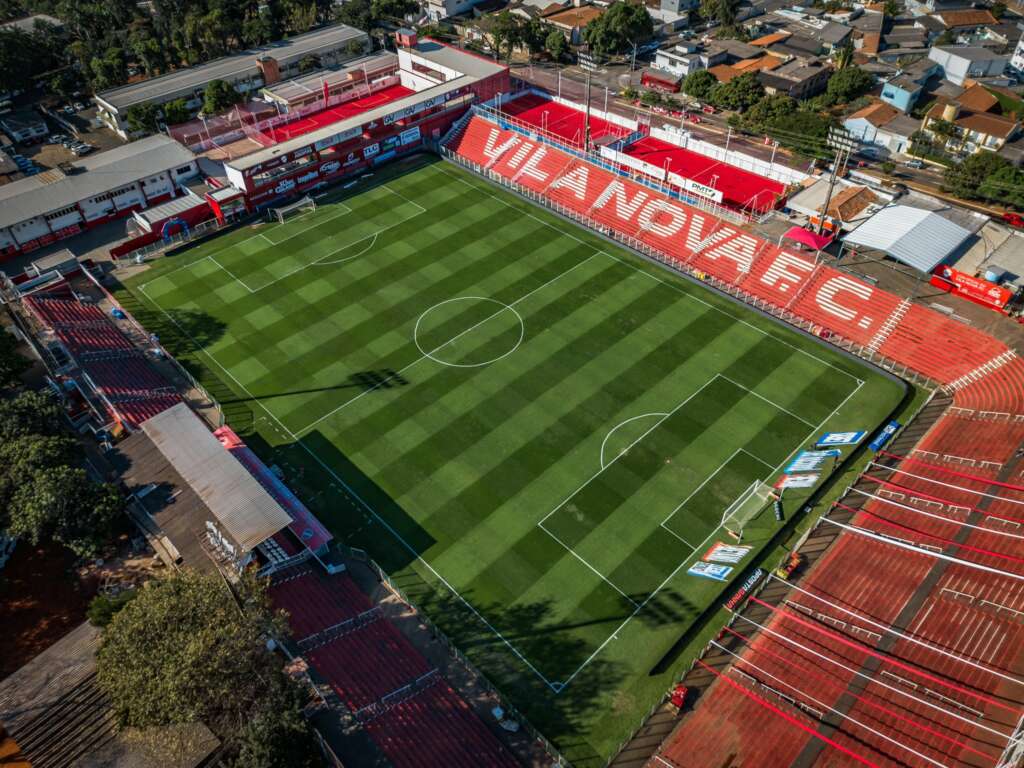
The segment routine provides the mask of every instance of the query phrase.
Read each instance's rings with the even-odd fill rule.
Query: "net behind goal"
[[[283,224],[287,219],[316,211],[316,203],[311,197],[306,196],[294,202],[283,206],[268,209],[268,217],[271,221],[275,220],[279,223]]]
[[[770,485],[762,481],[755,481],[726,509],[722,516],[722,527],[737,540],[741,540],[744,528],[761,514],[777,496],[775,489]]]

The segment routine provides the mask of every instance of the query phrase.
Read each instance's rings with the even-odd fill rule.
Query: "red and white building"
[[[420,148],[426,140],[440,138],[473,103],[487,101],[499,93],[512,90],[508,67],[431,40],[417,40],[414,33],[398,32],[398,55],[389,54],[387,62],[375,57],[373,76],[368,81],[360,78],[349,99],[339,102],[330,89],[324,110],[304,114],[302,119],[278,124],[260,132],[270,146],[223,163],[227,183],[244,192],[249,208],[263,207],[280,198],[294,196]]]
[[[28,252],[109,221],[169,200],[181,194],[181,182],[198,174],[198,168],[192,152],[168,137],[157,135],[77,161],[64,169],[54,169],[0,186],[0,258]]]

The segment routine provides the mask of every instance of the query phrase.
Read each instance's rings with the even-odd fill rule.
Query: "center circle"
[[[442,301],[423,312],[417,320],[414,329],[414,342],[422,355],[442,365],[460,368],[482,367],[498,361],[511,354],[519,347],[525,337],[525,326],[522,318],[512,306],[488,297],[465,296]],[[459,348],[479,342],[481,335],[484,341],[479,347],[468,350],[459,359]],[[472,359],[478,355],[486,359]]]

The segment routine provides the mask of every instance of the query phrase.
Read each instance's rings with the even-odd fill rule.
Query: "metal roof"
[[[923,272],[929,272],[963,244],[971,235],[970,231],[931,211],[902,205],[895,205],[884,208],[848,235],[845,239],[845,243],[879,250],[899,261]]]
[[[194,412],[183,402],[143,422],[142,429],[215,516],[229,536],[246,552],[288,525],[292,519],[263,487],[221,444]]]
[[[79,160],[72,165],[76,173],[64,174],[57,169],[0,186],[0,228],[11,226],[31,218],[67,207],[94,196],[117,189],[167,170],[188,164],[195,159],[191,152],[167,136],[155,135]]]
[[[175,71],[158,77],[104,91],[96,95],[96,99],[118,110],[126,109],[134,104],[156,101],[162,103],[190,94],[216,78],[231,82],[259,73],[257,59],[269,54],[283,66],[304,56],[337,49],[356,39],[366,39],[367,33],[349,26],[338,24],[258,47],[192,67]]]

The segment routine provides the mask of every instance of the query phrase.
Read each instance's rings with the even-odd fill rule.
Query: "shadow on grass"
[[[278,398],[307,394],[315,394],[346,389],[356,389],[364,392],[383,391],[406,386],[410,384],[409,380],[401,374],[390,368],[385,368],[367,371],[362,371],[351,374],[340,384],[316,388],[292,390],[263,395],[257,395],[250,397],[238,397],[225,401],[221,401],[221,405],[230,405],[239,403],[264,402]]]

